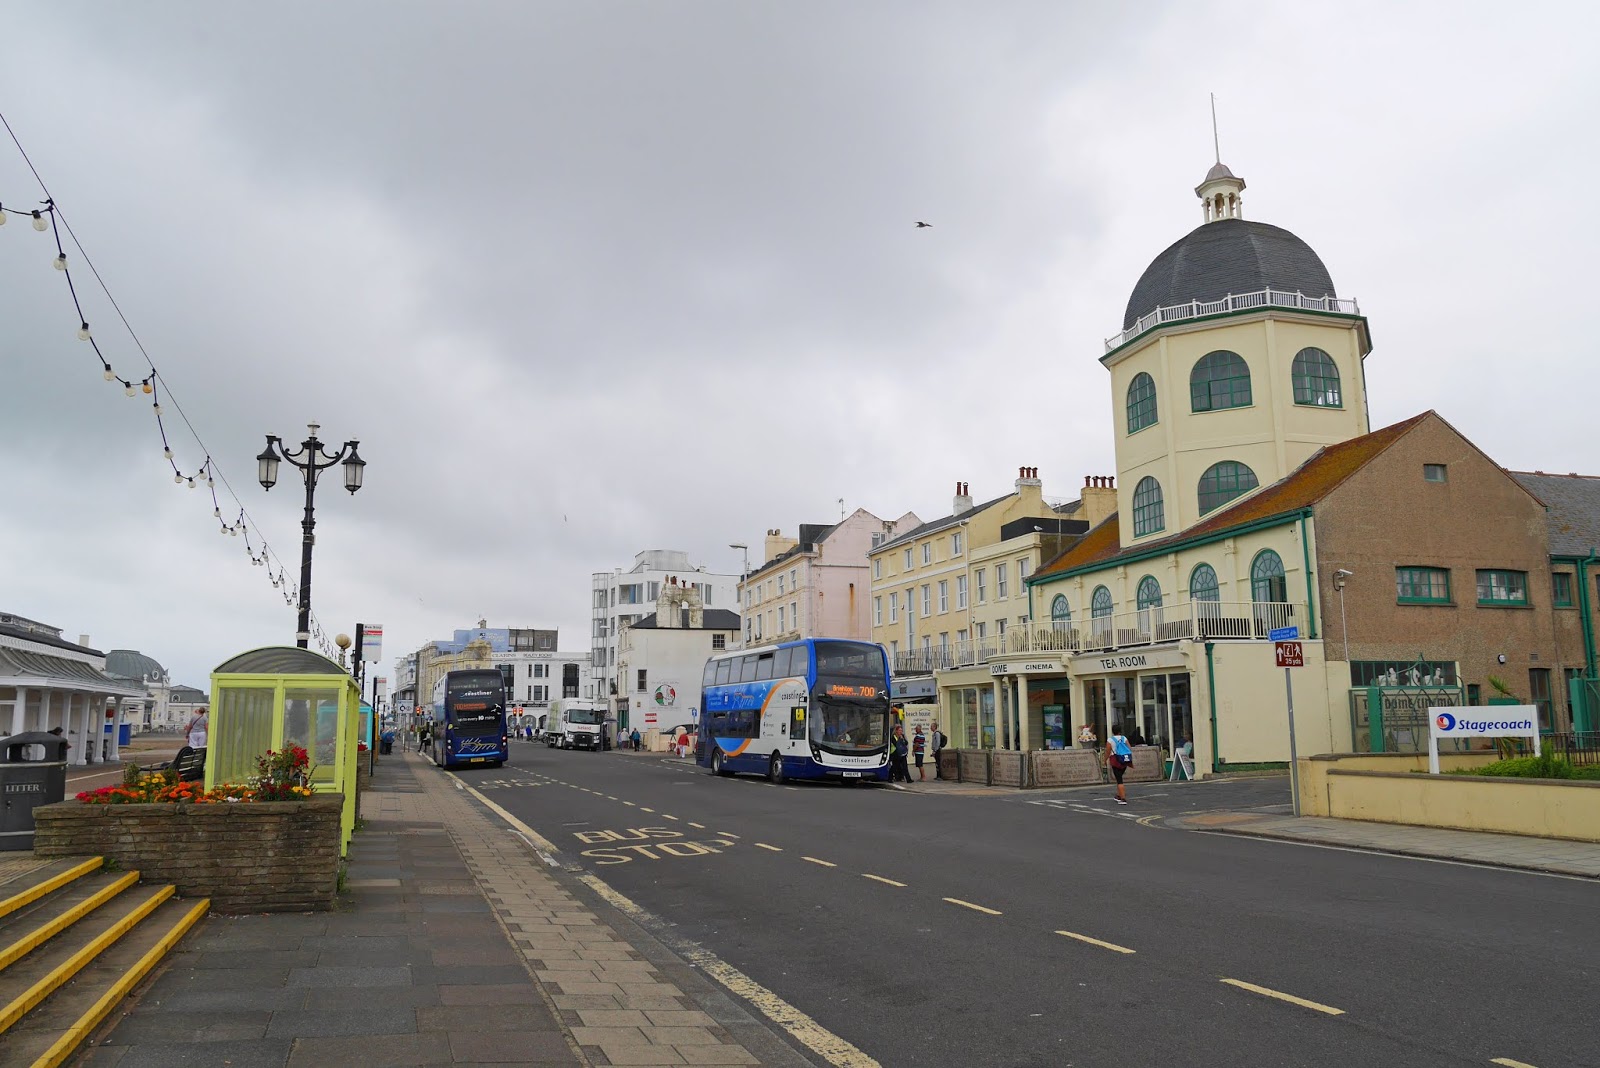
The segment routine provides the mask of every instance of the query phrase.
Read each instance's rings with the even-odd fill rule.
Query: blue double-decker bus
[[[696,762],[717,774],[762,773],[775,783],[788,778],[858,780],[887,780],[891,713],[887,657],[881,645],[844,639],[808,638],[799,641],[729,653],[708,659],[703,673],[700,726],[696,743]]]
[[[444,768],[485,764],[501,767],[509,755],[509,735],[505,708],[506,698],[504,678],[497,669],[449,671],[443,681],[443,698],[433,746],[433,758],[436,764]]]

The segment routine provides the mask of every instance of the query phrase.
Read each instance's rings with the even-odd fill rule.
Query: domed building
[[[1141,774],[1164,775],[1192,751],[1191,776],[1288,761],[1284,671],[1276,661],[1277,641],[1297,641],[1304,665],[1293,670],[1299,754],[1426,748],[1430,706],[1480,703],[1504,677],[1539,706],[1543,725],[1568,730],[1557,688],[1564,673],[1594,669],[1593,642],[1577,655],[1557,641],[1553,613],[1504,609],[1550,608],[1584,579],[1582,571],[1553,575],[1545,505],[1432,410],[1374,431],[1369,427],[1364,362],[1372,348],[1367,320],[1308,243],[1284,228],[1244,218],[1244,181],[1218,161],[1196,189],[1202,223],[1156,255],[1131,289],[1120,331],[1107,340],[1101,359],[1111,378],[1116,474],[1089,480],[1115,489],[1116,512],[1028,579],[1032,619],[1026,631],[1007,640],[1016,661],[992,663],[998,707],[1022,719],[1023,748],[1042,735],[1035,694],[1066,695],[1067,737],[1087,725],[1102,741],[1114,724],[1151,744]]]
[[[1289,230],[1243,218],[1243,182],[1219,161],[1195,190],[1203,205],[1203,223],[1155,257],[1132,288],[1121,331],[1108,340],[1102,362],[1111,373],[1113,397],[1120,407],[1116,448],[1119,506],[1136,521],[1123,526],[1124,545],[1183,531],[1234,498],[1286,476],[1319,448],[1368,432],[1363,360],[1372,349],[1367,324],[1354,300],[1338,296],[1327,267],[1311,247]]]

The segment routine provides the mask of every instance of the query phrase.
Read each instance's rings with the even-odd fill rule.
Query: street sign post
[[[1286,626],[1288,627],[1274,628],[1269,630],[1268,639],[1275,642],[1293,641],[1299,638],[1298,626]]]
[[[1302,812],[1298,788],[1298,767],[1291,670],[1304,666],[1303,647],[1299,641],[1278,639],[1280,633],[1289,639],[1298,635],[1298,629],[1294,627],[1272,630],[1271,635],[1275,643],[1276,665],[1285,669],[1288,726],[1289,730],[1292,807],[1293,814],[1298,817]]]

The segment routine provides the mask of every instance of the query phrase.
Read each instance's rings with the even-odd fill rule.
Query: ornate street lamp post
[[[258,480],[267,491],[277,482],[280,461],[286,461],[301,471],[306,487],[299,601],[296,645],[307,649],[310,636],[311,581],[312,552],[314,543],[314,493],[320,472],[343,462],[344,486],[353,495],[362,487],[365,463],[357,454],[358,440],[347,441],[336,454],[327,453],[317,435],[319,424],[308,424],[309,435],[297,452],[285,449],[279,436],[268,435],[266,447],[258,457]]]

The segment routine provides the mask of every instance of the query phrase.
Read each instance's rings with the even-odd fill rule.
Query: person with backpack
[[[935,770],[936,779],[942,779],[939,757],[940,753],[948,744],[948,738],[939,729],[937,722],[933,722],[931,729],[929,745]]]
[[[925,781],[925,770],[924,765],[928,740],[921,725],[917,725],[914,729],[914,733],[911,742],[911,752],[919,774],[919,781]]]
[[[1108,764],[1114,776],[1117,785],[1116,794],[1116,804],[1127,805],[1126,791],[1123,781],[1126,769],[1133,764],[1133,753],[1128,738],[1123,734],[1121,724],[1112,726],[1111,735],[1106,744]]]

